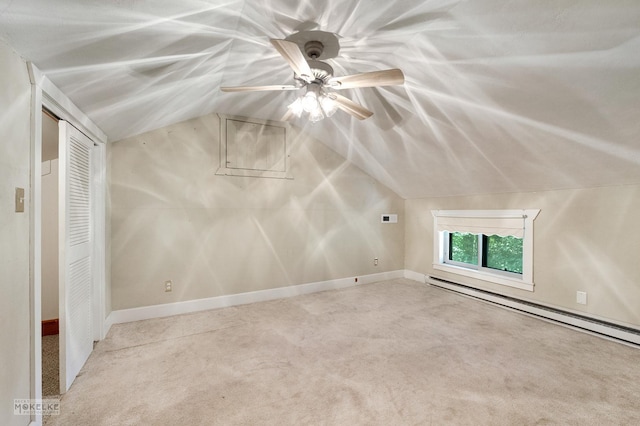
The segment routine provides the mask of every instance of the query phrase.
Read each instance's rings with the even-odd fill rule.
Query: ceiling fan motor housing
[[[333,33],[322,31],[302,31],[286,36],[285,40],[291,41],[297,44],[307,59],[314,60],[325,60],[337,57],[340,49],[338,37]]]
[[[319,41],[312,40],[305,43],[304,47],[304,51],[309,59],[315,60],[319,58],[322,54],[324,49],[324,45]]]
[[[333,68],[327,63],[315,60],[309,60],[308,63],[313,73],[315,80],[323,84],[327,84],[329,79],[333,77]]]

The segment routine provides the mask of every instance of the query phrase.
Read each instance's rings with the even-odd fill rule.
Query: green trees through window
[[[466,233],[451,232],[449,235],[449,244],[448,257],[449,261],[472,265],[480,265],[483,267],[503,271],[519,274],[522,274],[523,268],[523,239],[511,236],[481,235]]]
[[[453,232],[455,233],[449,233],[449,259],[458,262],[470,264],[474,265],[478,265],[478,236],[473,234]]]
[[[522,274],[523,246],[523,239],[510,236],[503,237],[495,235],[489,236],[483,235],[483,248],[484,252],[483,261],[483,266],[494,269],[521,274]]]

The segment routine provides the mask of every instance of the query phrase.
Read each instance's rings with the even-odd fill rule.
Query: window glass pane
[[[465,263],[476,265],[478,264],[478,236],[474,234],[453,232],[455,233],[449,233],[449,260]]]
[[[484,250],[483,263],[486,262],[483,266],[494,269],[522,274],[523,244],[523,239],[510,236],[504,237],[493,235],[491,236],[484,236],[483,241]]]

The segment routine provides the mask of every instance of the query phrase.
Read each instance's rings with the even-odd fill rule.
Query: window
[[[444,263],[466,267],[479,270],[488,269],[492,272],[499,271],[508,274],[522,275],[523,257],[523,239],[511,236],[505,236],[450,232],[445,232],[445,250],[447,254],[444,258]]]
[[[224,175],[277,178],[291,178],[288,172],[287,131],[289,127],[286,123],[232,116],[220,115],[220,167],[215,174]]]
[[[528,209],[530,210],[432,210],[434,218],[434,269],[440,270],[496,283],[533,291],[533,222],[540,210]]]
[[[490,236],[482,235],[482,267],[489,268],[495,270],[522,275],[523,257],[523,239],[511,236],[504,237],[495,235]]]

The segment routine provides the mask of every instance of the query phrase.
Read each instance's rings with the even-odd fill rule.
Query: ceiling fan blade
[[[355,117],[360,120],[363,120],[373,115],[373,113],[362,106],[354,102],[343,96],[334,93],[330,95],[334,100],[339,108]]]
[[[294,117],[295,115],[295,113],[290,109],[292,108],[288,108],[287,110],[280,120],[281,121],[288,121]]]
[[[329,80],[329,85],[335,90],[345,89],[367,87],[374,87],[394,85],[400,85],[404,83],[404,73],[399,69],[391,69],[387,70],[377,71],[338,77],[335,77]]]
[[[278,51],[282,57],[286,60],[297,75],[306,81],[311,81],[314,77],[312,72],[303,54],[296,43],[290,41],[277,39],[270,39],[271,43]]]
[[[238,92],[261,91],[277,91],[298,90],[299,87],[292,85],[267,85],[263,86],[245,86],[225,87],[221,87],[222,92]]]

